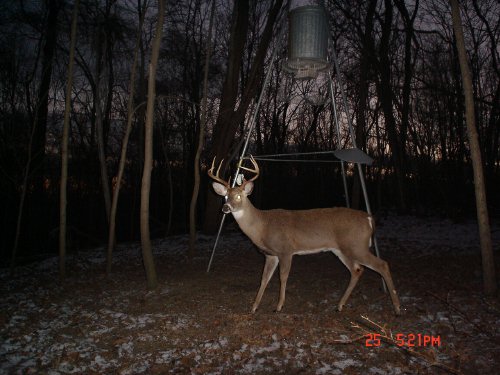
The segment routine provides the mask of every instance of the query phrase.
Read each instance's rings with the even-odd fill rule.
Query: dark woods
[[[330,18],[330,31],[342,72],[358,145],[376,160],[365,172],[373,211],[396,210],[421,214],[439,214],[458,219],[474,215],[474,186],[464,115],[464,98],[448,0],[402,1],[398,0],[338,1],[325,1]],[[147,95],[148,68],[157,15],[156,3],[143,0],[80,0],[69,146],[68,214],[68,247],[70,251],[106,243],[108,225],[103,187],[114,189],[127,113],[129,79],[139,22],[144,15],[144,23],[140,37],[134,100],[134,119],[118,206],[117,241],[138,241],[141,180],[144,155],[144,125]],[[57,251],[61,138],[73,1],[59,0],[29,1],[7,0],[0,7],[3,16],[0,26],[0,243],[2,264],[9,263],[20,208],[24,211],[19,225],[19,261]],[[262,0],[254,1],[216,1],[214,41],[209,70],[207,129],[202,157],[202,174],[197,223],[209,229],[218,219],[206,203],[213,199],[205,171],[213,156],[231,161],[239,152],[245,121],[263,84],[263,73],[272,68],[271,84],[267,89],[250,147],[252,154],[269,154],[296,151],[320,151],[348,147],[344,133],[337,137],[324,81],[294,81],[281,67],[286,54],[286,2]],[[150,208],[151,237],[188,232],[188,213],[193,183],[193,163],[200,123],[204,64],[207,47],[210,1],[204,0],[167,1],[163,37],[156,79],[156,98]],[[496,0],[460,1],[467,52],[472,73],[476,117],[491,215],[500,215],[500,58],[498,54],[500,7]],[[261,163],[261,174],[253,197],[258,207],[305,208],[345,204],[339,163]],[[364,208],[358,181],[349,165],[347,173],[352,204]],[[346,123],[339,87],[334,88],[342,124]],[[269,56],[276,47],[279,51],[276,63],[269,67]],[[99,144],[102,137],[104,158],[99,158]],[[109,177],[103,182],[102,163]]]

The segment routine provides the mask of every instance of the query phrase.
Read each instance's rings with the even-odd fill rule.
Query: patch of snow
[[[344,370],[349,367],[357,367],[362,366],[362,362],[350,358],[339,361],[337,361],[333,362],[333,365],[337,368]]]
[[[387,371],[377,368],[373,367],[372,367],[369,370],[369,371],[371,374],[386,375],[387,373]]]
[[[413,249],[417,250],[420,254],[433,253],[436,247],[440,247],[440,252],[451,251],[455,252],[459,249],[462,251],[471,251],[479,248],[479,237],[477,221],[471,220],[461,223],[454,223],[450,220],[437,217],[428,217],[422,218],[410,216],[398,216],[392,215],[379,220],[381,225],[377,226],[377,235],[384,240],[402,240],[399,242],[405,245],[405,251],[409,251]],[[491,227],[492,241],[495,243],[500,243],[500,228],[498,223],[492,222]],[[408,246],[413,243],[418,243],[420,246]]]
[[[271,372],[272,368],[268,366],[264,365],[266,361],[265,358],[256,357],[258,358],[253,358],[248,362],[244,364],[241,373],[253,374],[259,372]]]
[[[126,355],[130,355],[133,353],[134,349],[134,344],[132,341],[128,341],[130,342],[122,343],[118,348],[118,356],[121,358],[125,356]]]
[[[150,365],[149,361],[145,360],[147,361],[136,363],[134,363],[129,366],[125,368],[120,369],[119,374],[122,375],[131,375],[143,373],[147,372],[150,366]]]
[[[118,361],[114,359],[112,360],[107,360],[99,354],[97,354],[94,359],[95,360],[91,361],[90,368],[95,369],[93,370],[101,371],[112,368],[117,366],[118,362]]]
[[[323,374],[333,374],[337,375],[338,374],[342,374],[342,373],[339,369],[335,369],[330,366],[329,364],[322,362],[321,361],[322,367],[318,368],[315,373],[318,375]]]
[[[252,354],[256,354],[269,353],[277,350],[280,349],[281,346],[280,342],[274,341],[271,343],[272,344],[265,347],[252,348],[251,350]]]

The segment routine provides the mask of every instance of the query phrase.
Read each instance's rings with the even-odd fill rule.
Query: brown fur
[[[310,254],[322,251],[333,251],[351,272],[351,280],[337,308],[342,309],[363,271],[363,265],[369,267],[382,275],[388,287],[396,313],[400,314],[400,304],[387,263],[370,252],[369,248],[374,226],[374,221],[367,213],[347,208],[322,208],[306,210],[260,210],[254,207],[248,198],[253,189],[253,183],[249,180],[241,186],[232,188],[227,185],[223,185],[217,182],[213,183],[214,189],[220,196],[228,196],[223,211],[227,213],[231,212],[241,229],[266,256],[266,261],[259,290],[252,309],[253,313],[257,309],[265,289],[278,264],[280,264],[280,278],[281,282],[280,295],[277,311],[281,310],[284,304],[286,284],[291,265],[293,254]]]

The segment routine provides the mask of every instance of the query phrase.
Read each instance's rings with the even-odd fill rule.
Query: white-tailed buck
[[[220,166],[214,175],[215,157],[208,175],[215,180],[213,187],[216,193],[227,198],[222,210],[226,214],[231,213],[241,229],[265,255],[266,259],[260,287],[251,311],[257,310],[264,292],[278,264],[280,265],[280,295],[276,310],[281,311],[285,301],[285,290],[293,255],[297,254],[301,255],[329,251],[333,252],[351,272],[350,282],[338,305],[338,310],[341,311],[360,277],[365,266],[381,274],[388,288],[396,314],[400,314],[400,305],[387,262],[373,255],[369,250],[374,229],[373,217],[364,212],[346,208],[327,208],[304,210],[285,210],[281,209],[261,210],[254,207],[248,198],[253,189],[253,181],[259,176],[259,168],[253,157],[249,157],[254,168],[240,167],[255,174],[250,180],[246,181],[240,186],[231,187],[229,182],[219,177]]]

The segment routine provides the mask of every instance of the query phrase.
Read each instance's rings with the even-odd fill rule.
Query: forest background
[[[218,209],[205,172],[214,156],[234,161],[238,155],[249,115],[263,84],[263,72],[273,69],[249,148],[252,154],[323,151],[351,147],[345,132],[336,136],[326,80],[296,81],[282,69],[286,54],[287,2],[266,0],[242,1],[215,0],[214,33],[209,33],[211,0],[166,1],[162,38],[156,78],[149,222],[153,238],[188,232],[195,157],[202,118],[203,81],[205,61],[212,38],[208,72],[206,124],[201,162],[201,190],[196,208],[197,228],[212,232],[218,224]],[[333,0],[324,2],[330,21],[331,40],[337,56],[351,112],[341,114],[342,127],[345,131],[347,116],[352,116],[358,146],[376,160],[364,170],[373,211],[379,215],[388,210],[446,216],[458,220],[475,215],[474,184],[464,114],[463,88],[448,0],[371,0],[360,2]],[[141,180],[143,176],[148,69],[158,16],[157,2],[144,0],[80,0],[70,114],[67,223],[69,251],[105,243],[108,237],[109,199],[114,189],[125,128],[134,51],[138,51],[133,120],[119,200],[116,231],[118,242],[135,241],[140,237]],[[61,146],[69,55],[73,2],[61,0],[27,1],[2,1],[0,31],[0,264],[7,265],[16,246],[18,261],[28,261],[57,252],[61,163]],[[500,4],[494,0],[468,0],[460,2],[467,51],[472,75],[476,125],[479,135],[490,216],[500,216],[500,50]],[[261,163],[261,176],[253,199],[260,208],[311,208],[345,204],[339,163]],[[351,165],[347,171],[352,206],[363,208],[359,184]],[[340,77],[336,75],[335,102],[341,103]],[[277,49],[277,61],[269,67],[270,55]]]

